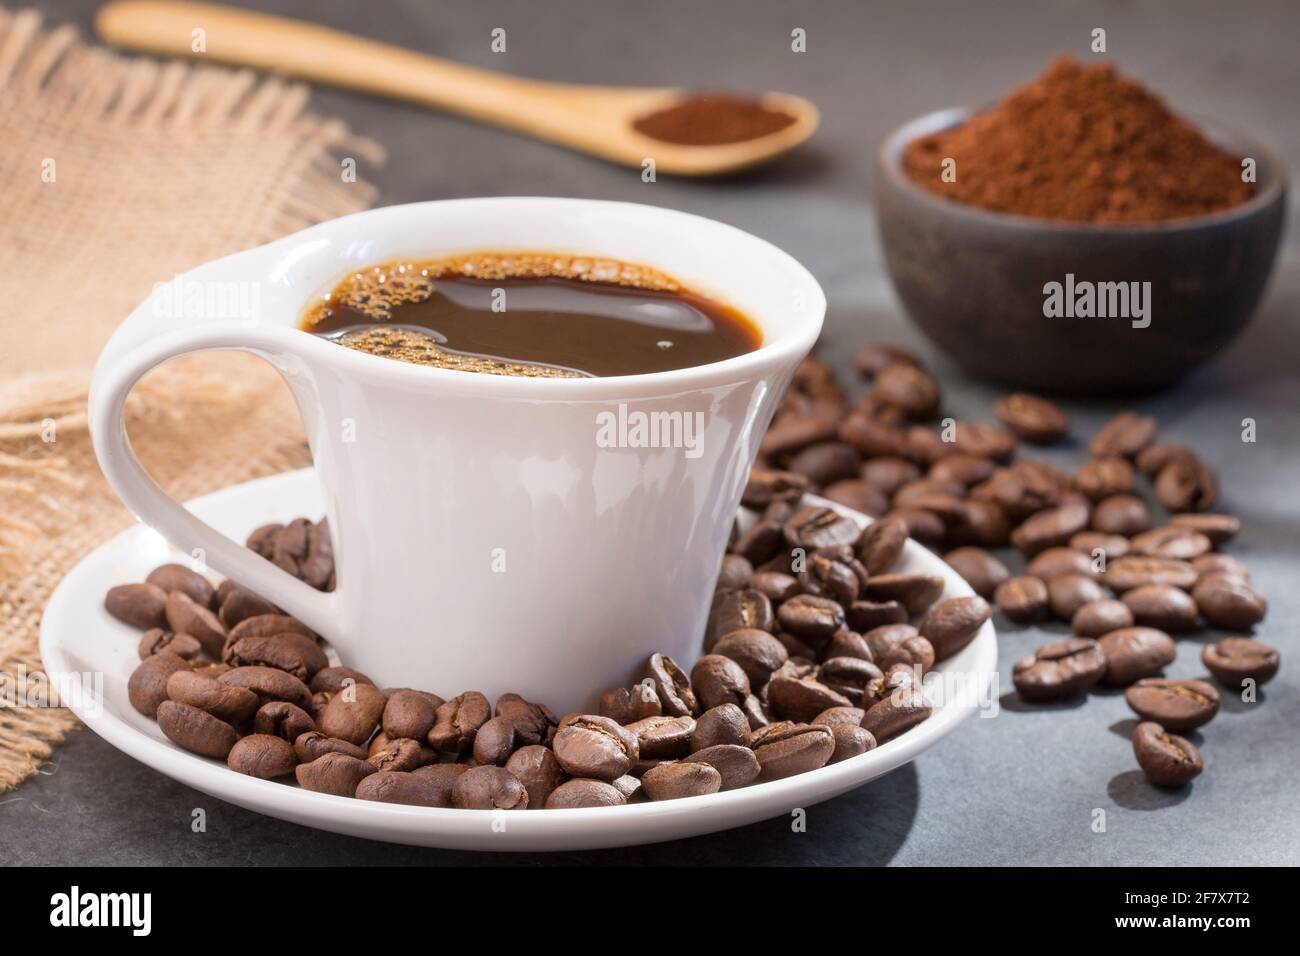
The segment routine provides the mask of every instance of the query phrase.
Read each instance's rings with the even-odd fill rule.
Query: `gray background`
[[[1106,27],[1111,55],[1185,112],[1221,119],[1256,136],[1284,156],[1300,155],[1294,103],[1300,9],[1288,3],[820,3],[797,7],[748,0],[601,4],[531,0],[496,2],[309,3],[278,0],[264,7],[494,69],[562,81],[787,90],[811,97],[823,110],[824,126],[809,145],[770,168],[723,182],[640,181],[637,173],[455,118],[330,90],[317,91],[313,105],[388,145],[388,166],[361,170],[382,189],[381,203],[483,195],[534,194],[634,200],[719,218],[779,244],[808,266],[825,287],[831,307],[819,353],[848,375],[853,352],[868,339],[900,342],[920,351],[946,384],[948,408],[963,417],[988,417],[997,391],[968,379],[922,340],[903,315],[885,278],[868,196],[872,152],[888,130],[919,113],[943,106],[985,103],[1034,74],[1058,51],[1086,56],[1090,29]],[[972,719],[910,766],[846,796],[809,809],[807,833],[792,834],[787,819],[658,847],[520,858],[520,862],[875,864],[1300,864],[1298,670],[1292,659],[1255,706],[1232,702],[1200,735],[1208,769],[1192,787],[1173,794],[1150,789],[1137,770],[1126,737],[1133,723],[1120,694],[1101,694],[1057,708],[1026,708],[1010,693],[996,719]],[[498,863],[503,857],[419,850],[330,835],[257,816],[176,784],[81,731],[58,753],[42,775],[0,799],[0,857],[15,863]],[[1300,304],[1300,249],[1293,202],[1287,238],[1268,297],[1255,323],[1218,361],[1141,407],[1160,416],[1165,438],[1196,443],[1223,475],[1225,507],[1241,515],[1246,528],[1229,550],[1250,563],[1272,609],[1259,634],[1294,658],[1300,509],[1296,505],[1297,308]],[[1008,689],[1010,663],[1048,638],[1041,630],[1000,629],[1003,688]],[[94,3],[42,0],[51,21],[89,24]],[[1200,635],[1182,640],[1172,676],[1200,676]],[[1118,403],[1068,406],[1085,437]],[[489,30],[500,25],[508,32],[508,54],[489,53]],[[1258,443],[1240,443],[1240,421],[1249,415],[1258,421]],[[790,30],[807,29],[808,53],[789,52]],[[208,833],[189,832],[193,807],[208,810]],[[1078,463],[1078,448],[1055,452],[1057,462]],[[1095,809],[1105,810],[1106,832],[1091,830]]]

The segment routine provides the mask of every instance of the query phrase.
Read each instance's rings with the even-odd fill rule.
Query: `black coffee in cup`
[[[603,377],[667,371],[717,362],[758,348],[762,338],[755,325],[739,311],[688,289],[657,270],[618,261],[545,253],[482,253],[447,259],[388,262],[350,275],[307,311],[302,328],[362,352],[419,364],[482,373],[531,377]]]

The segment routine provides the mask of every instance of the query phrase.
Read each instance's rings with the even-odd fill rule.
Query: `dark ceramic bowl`
[[[960,124],[972,111],[955,109],[931,113],[907,124],[888,137],[880,152],[875,179],[876,212],[889,274],[908,313],[930,338],[971,373],[1034,390],[1085,393],[1152,390],[1169,384],[1225,347],[1246,325],[1260,301],[1276,256],[1285,210],[1285,175],[1279,162],[1262,146],[1221,130],[1205,129],[1207,137],[1233,154],[1253,157],[1257,164],[1257,191],[1250,201],[1221,213],[1148,224],[1098,225],[1056,222],[988,211],[934,195],[912,182],[902,168],[902,153],[911,139]],[[1149,325],[1135,328],[1131,318],[1046,317],[1044,310],[1047,283],[1066,283],[1067,273],[1078,283],[1150,282]]]

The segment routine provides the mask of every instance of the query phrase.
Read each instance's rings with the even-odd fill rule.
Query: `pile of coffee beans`
[[[908,536],[904,520],[883,519],[862,532],[856,522],[826,507],[800,505],[800,495],[782,491],[724,558],[701,657],[688,672],[662,653],[649,657],[640,682],[600,693],[597,712],[557,717],[547,706],[507,693],[493,702],[475,690],[447,699],[425,689],[380,688],[365,674],[330,663],[317,634],[264,599],[229,580],[218,587],[183,564],[159,566],[144,582],[111,588],[104,602],[110,615],[143,631],[139,664],[128,681],[129,702],[179,746],[261,779],[295,779],[305,789],[384,802],[469,809],[577,808],[702,795],[799,774],[867,751],[927,719],[932,709],[920,690],[923,673],[970,642],[992,611],[979,596],[940,600],[942,578],[893,572]],[[332,554],[326,526],[302,519],[256,529],[247,545],[319,589],[334,586]],[[759,477],[746,496],[763,493]]]
[[[1020,444],[1048,445],[1070,433],[1070,419],[1055,403],[1020,393],[1001,398],[994,410],[998,423],[941,418],[942,391],[915,356],[897,347],[873,344],[857,354],[857,368],[872,385],[851,404],[828,366],[811,358],[802,364],[763,442],[745,504],[770,511],[733,549],[764,570],[766,560],[785,565],[778,525],[787,518],[788,502],[810,490],[879,519],[872,530],[898,522],[913,537],[939,551],[979,595],[993,600],[1007,620],[1021,625],[1052,618],[1068,624],[1075,636],[1045,646],[1015,664],[1012,681],[1025,701],[1051,701],[1082,694],[1094,686],[1127,687],[1126,700],[1143,722],[1132,736],[1138,763],[1155,784],[1182,785],[1201,772],[1203,761],[1195,746],[1172,732],[1202,726],[1219,710],[1218,692],[1207,681],[1168,681],[1157,676],[1178,654],[1174,637],[1206,627],[1246,632],[1263,620],[1268,603],[1252,586],[1245,564],[1219,550],[1241,528],[1238,518],[1210,511],[1218,497],[1218,476],[1190,447],[1158,440],[1156,419],[1130,411],[1119,414],[1090,439],[1087,459],[1071,474],[1043,461],[1016,457]],[[1262,685],[1278,670],[1278,651],[1246,636],[1234,636],[1206,647],[1201,658],[1214,679],[1238,693],[1249,682]],[[846,576],[818,557],[800,580],[805,594],[832,594]],[[1162,524],[1139,491],[1143,481],[1167,516]],[[1024,570],[1014,575],[997,551],[1019,553]],[[861,596],[879,598],[878,579]],[[868,622],[850,617],[849,627],[864,627]]]

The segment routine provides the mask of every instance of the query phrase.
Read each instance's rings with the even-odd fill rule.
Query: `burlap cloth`
[[[9,705],[26,697],[18,674],[39,672],[38,625],[50,591],[78,558],[133,521],[99,473],[86,432],[86,391],[93,360],[115,326],[153,287],[196,264],[370,205],[373,187],[341,176],[342,158],[380,163],[379,147],[351,135],[342,123],[305,112],[307,89],[230,70],[122,57],[80,41],[71,27],[43,31],[38,13],[0,11],[0,793],[38,768],[77,720],[66,710]],[[222,353],[179,359],[141,381],[129,406],[128,429],[140,459],[165,489],[179,499],[310,462],[297,412],[279,376],[254,357]]]

